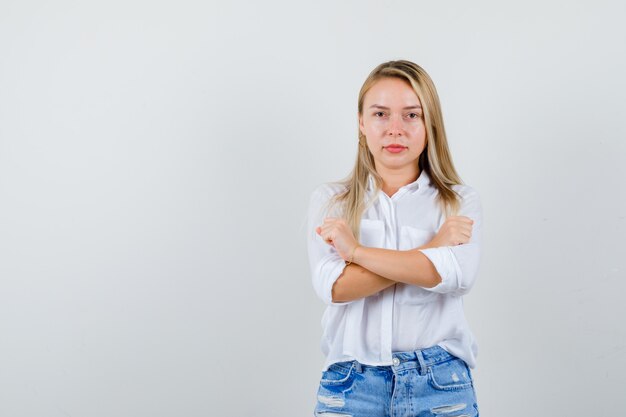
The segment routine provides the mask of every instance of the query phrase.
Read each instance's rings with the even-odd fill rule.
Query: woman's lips
[[[403,150],[407,148],[403,146],[389,146],[385,147],[385,149],[392,153],[398,153],[403,151]]]

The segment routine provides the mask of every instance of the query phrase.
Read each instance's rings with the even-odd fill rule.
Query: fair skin
[[[332,288],[333,302],[344,302],[369,296],[399,282],[430,288],[441,282],[441,278],[433,264],[419,249],[469,243],[473,221],[465,216],[449,216],[433,239],[426,245],[408,250],[395,250],[360,246],[343,218],[326,217],[316,231],[327,243],[333,246],[344,260],[348,260],[353,253],[352,263],[346,266],[343,273]],[[363,114],[358,114],[360,130],[366,138],[368,148],[373,155],[376,170],[383,180],[382,191],[391,197],[399,188],[416,180],[420,174],[417,161],[426,144],[426,135],[421,102],[408,82],[397,78],[384,78],[377,81],[364,96]],[[400,145],[400,152],[391,152],[391,145]]]

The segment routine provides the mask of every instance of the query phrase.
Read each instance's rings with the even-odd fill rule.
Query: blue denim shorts
[[[333,363],[321,376],[314,415],[324,417],[373,417],[377,416],[398,417],[402,416],[471,417],[480,416],[471,372],[467,363],[437,345],[429,348],[413,351],[393,353],[393,366],[375,366],[362,364],[355,360]]]

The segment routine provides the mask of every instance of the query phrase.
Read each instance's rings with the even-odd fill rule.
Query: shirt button
[[[397,366],[400,364],[400,360],[396,357],[394,357],[393,359],[393,363],[396,367]]]

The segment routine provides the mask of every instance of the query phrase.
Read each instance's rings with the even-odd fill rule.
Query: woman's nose
[[[389,120],[388,131],[389,135],[395,135],[400,134],[403,128],[403,122],[400,116],[391,116]]]

